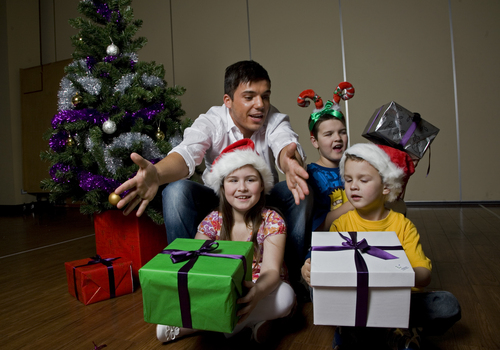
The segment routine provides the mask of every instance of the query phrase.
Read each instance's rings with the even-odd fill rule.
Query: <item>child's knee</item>
[[[288,283],[282,282],[277,288],[276,296],[275,301],[276,299],[276,318],[280,318],[288,316],[292,310],[295,304],[296,300],[296,296],[294,290]]]

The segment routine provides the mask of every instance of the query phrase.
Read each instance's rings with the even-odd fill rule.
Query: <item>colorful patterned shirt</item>
[[[262,212],[262,222],[257,235],[257,241],[260,251],[260,259],[257,263],[254,253],[252,279],[254,283],[260,275],[260,273],[264,251],[264,240],[270,236],[280,234],[286,234],[286,226],[283,218],[275,211],[270,209],[264,208]],[[201,233],[213,240],[218,240],[220,237],[220,233],[222,225],[222,214],[217,211],[213,211],[205,217],[198,227],[198,233]],[[280,273],[281,279],[286,281],[287,277],[286,269],[283,263]],[[247,241],[251,241],[251,232],[248,237]]]

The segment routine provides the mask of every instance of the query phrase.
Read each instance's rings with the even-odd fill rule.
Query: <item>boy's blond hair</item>
[[[389,155],[376,145],[367,143],[359,143],[350,147],[344,152],[339,165],[341,178],[344,180],[344,172],[346,159],[350,159],[356,161],[366,161],[378,171],[382,179],[383,184],[391,191],[386,197],[386,201],[391,202],[397,199],[402,190],[404,181],[404,171],[393,163],[390,158]]]

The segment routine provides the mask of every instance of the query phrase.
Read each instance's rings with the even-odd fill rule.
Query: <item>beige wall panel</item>
[[[154,61],[159,64],[163,64],[165,68],[165,79],[171,85],[173,80],[171,41],[170,18],[170,1],[158,0],[142,0],[140,1],[133,1],[131,5],[134,11],[134,19],[139,19],[143,20],[143,25],[136,35],[137,37],[142,36],[147,38],[148,42],[144,48],[138,52],[140,61]],[[71,42],[71,36],[79,32],[70,26],[68,22],[70,18],[85,17],[78,12],[78,6],[79,0],[55,0],[55,18],[56,36],[57,60],[62,60],[71,58],[74,48]]]
[[[351,144],[366,141],[361,135],[366,124],[376,108],[393,100],[409,110],[420,113],[422,117],[442,130],[432,145],[431,170],[427,178],[428,152],[420,163],[415,173],[410,180],[405,199],[411,201],[459,201],[458,163],[456,142],[452,60],[447,1],[403,1],[389,0],[384,2],[350,1],[342,1],[347,78],[356,88],[356,94],[349,104]]]
[[[271,101],[280,111],[289,115],[294,129],[299,135],[299,139],[308,156],[307,163],[318,161],[319,156],[316,149],[310,144],[307,121],[314,108],[313,104],[306,108],[302,108],[297,105],[297,97],[304,89],[312,89],[325,100],[332,99],[334,90],[343,78],[341,44],[338,3],[334,1],[316,1],[306,4],[302,1],[273,1],[258,0],[250,2],[250,22],[252,49],[252,58],[263,65],[268,70],[272,83],[272,96]]]
[[[139,60],[147,62],[155,62],[164,66],[165,70],[165,79],[169,86],[174,86],[174,75],[172,61],[172,50],[170,10],[170,1],[160,0],[143,0],[131,2],[134,10],[134,18],[143,20],[143,27],[138,31],[137,36],[147,37],[148,43],[138,52]]]
[[[249,59],[246,6],[246,1],[223,0],[219,1],[206,1],[184,0],[184,1],[172,1],[174,66],[176,84],[184,87],[188,90],[182,98],[183,108],[186,112],[186,116],[194,119],[214,105],[223,105],[223,84],[225,67],[238,61]]]
[[[74,51],[70,37],[75,35],[79,32],[70,25],[68,21],[73,18],[82,17],[82,16],[78,11],[78,6],[79,0],[54,0],[54,10],[55,44],[55,49],[56,51],[55,60],[59,61],[72,58],[72,54]],[[53,63],[51,62],[43,62],[46,63]]]
[[[55,5],[53,0],[40,0],[40,20],[41,24],[40,26],[41,38],[42,60],[42,64],[51,63],[56,61],[56,50],[55,43],[56,45],[55,34],[56,32],[54,27],[55,23],[54,18],[54,5]]]
[[[500,201],[500,187],[498,183],[498,174],[500,170],[500,164],[498,160],[498,132],[500,128],[500,121],[498,107],[498,102],[500,95],[500,2],[495,0],[483,1],[452,1],[452,8],[457,74],[457,81],[462,179],[462,196],[464,201]]]

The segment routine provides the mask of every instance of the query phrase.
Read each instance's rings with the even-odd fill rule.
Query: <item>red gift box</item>
[[[168,244],[164,225],[155,224],[149,217],[145,216],[137,217],[134,212],[126,216],[120,210],[108,210],[94,216],[94,221],[96,245],[96,253],[102,256],[118,256],[132,261],[132,269],[135,282],[139,282],[138,270],[145,264],[164,249]]]
[[[97,257],[83,259],[65,263],[69,293],[86,305],[131,293],[134,291],[132,272],[132,261],[120,258],[103,258],[96,256]]]

